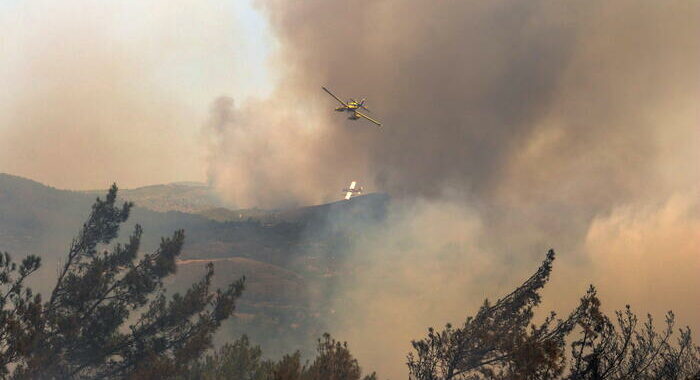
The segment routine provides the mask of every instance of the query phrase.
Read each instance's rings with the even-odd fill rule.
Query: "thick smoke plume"
[[[274,61],[280,84],[270,99],[230,107],[232,118],[220,129],[210,166],[210,178],[233,204],[270,206],[331,199],[343,183],[356,178],[373,190],[389,192],[395,201],[388,222],[359,242],[349,263],[363,269],[341,289],[333,324],[340,339],[349,339],[361,362],[387,376],[400,377],[409,340],[429,325],[459,321],[485,297],[495,298],[517,284],[551,246],[560,253],[545,306],[565,313],[590,282],[598,283],[607,308],[622,308],[628,302],[641,311],[661,312],[673,308],[684,322],[700,328],[700,309],[691,291],[698,288],[700,217],[700,133],[696,106],[700,92],[700,52],[697,48],[699,3],[684,1],[585,1],[563,2],[539,1],[376,1],[362,4],[321,0],[294,2],[272,0],[259,2],[280,45]],[[332,111],[335,102],[320,91],[323,84],[345,97],[368,97],[371,110],[386,125],[381,131],[362,121],[351,122]]]

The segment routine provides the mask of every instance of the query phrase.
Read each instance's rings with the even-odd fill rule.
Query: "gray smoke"
[[[500,296],[533,269],[549,246],[561,252],[545,305],[565,313],[590,282],[597,283],[608,308],[621,308],[626,302],[657,315],[672,307],[684,322],[700,328],[700,308],[689,293],[698,286],[700,219],[700,131],[697,127],[700,51],[697,47],[699,3],[686,1],[492,1],[379,1],[360,4],[325,0],[297,2],[268,0],[259,2],[280,45],[273,62],[280,84],[269,99],[242,103],[218,137],[210,168],[215,184],[232,204],[269,206],[336,200],[338,189],[354,178],[371,190],[389,192],[395,200],[387,223],[359,241],[350,264],[362,269],[340,289],[334,331],[341,339],[348,339],[363,363],[393,378],[400,376],[409,341],[426,326],[458,321],[485,297]],[[324,84],[343,97],[367,97],[374,115],[386,125],[380,130],[360,120],[351,122],[333,111],[334,101],[319,89]]]

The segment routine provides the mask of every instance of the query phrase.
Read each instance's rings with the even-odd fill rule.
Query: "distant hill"
[[[81,193],[61,190],[46,186],[34,181],[15,176],[0,173],[0,251],[9,251],[20,255],[28,252],[37,253],[41,251],[46,251],[49,247],[41,242],[53,241],[52,237],[57,237],[63,235],[70,230],[76,231],[89,211],[93,197]],[[66,247],[70,240],[63,242],[62,246]]]
[[[182,291],[202,275],[204,264],[212,260],[215,265],[214,285],[220,287],[242,276],[246,276],[246,289],[239,305],[239,318],[224,327],[225,334],[246,333],[272,353],[276,349],[288,352],[298,348],[298,342],[311,342],[323,332],[319,317],[324,311],[324,299],[333,287],[334,276],[342,272],[343,256],[352,240],[349,236],[358,229],[384,219],[389,198],[386,194],[370,194],[335,203],[284,210],[231,210],[221,207],[208,188],[200,184],[185,184],[179,183],[119,191],[119,198],[135,202],[129,221],[122,229],[118,241],[124,241],[136,222],[143,226],[144,232],[142,247],[146,251],[155,249],[163,236],[171,235],[177,229],[185,229],[186,240],[177,273],[167,281],[168,291]],[[44,264],[42,270],[33,277],[30,285],[44,293],[53,283],[58,262],[66,253],[71,240],[85,220],[96,197],[103,197],[106,191],[81,192],[61,190],[24,178],[0,173],[0,252],[7,251],[16,258],[31,253],[41,255]]]
[[[160,212],[175,211],[190,214],[201,215],[208,219],[219,222],[258,222],[266,227],[281,223],[313,223],[320,224],[324,222],[330,217],[334,217],[348,211],[355,213],[360,208],[360,212],[371,210],[371,215],[378,216],[385,211],[384,207],[388,197],[384,194],[368,194],[354,198],[349,201],[340,201],[327,204],[287,209],[262,209],[258,208],[240,209],[231,209],[226,207],[214,190],[204,183],[192,182],[179,182],[168,184],[147,186],[133,189],[120,189],[120,198],[133,202],[139,207]],[[98,196],[106,193],[106,189],[83,192],[94,196]]]
[[[89,193],[61,190],[19,177],[0,173],[0,249],[21,254],[28,252],[37,253],[47,258],[63,255],[72,237],[78,230],[87,216],[96,196],[104,196],[107,191]],[[300,228],[292,226],[264,227],[257,223],[244,222],[238,223],[220,223],[199,215],[175,211],[158,212],[142,207],[137,202],[128,223],[122,228],[122,236],[126,235],[136,222],[144,227],[144,249],[156,248],[161,236],[171,235],[176,229],[185,229],[187,238],[183,256],[191,258],[212,257],[256,257],[273,262],[283,261],[284,252],[294,246],[298,238]],[[120,189],[119,197],[124,200]]]
[[[121,196],[125,199],[133,202],[142,207],[161,212],[172,211],[178,211],[188,213],[198,213],[205,210],[223,206],[223,204],[217,195],[210,187],[203,183],[191,182],[179,182],[168,184],[147,186],[133,189],[125,189],[121,190]],[[85,192],[89,194],[104,194],[106,190],[94,190]]]
[[[254,220],[259,221],[264,224],[274,223],[278,221],[277,215],[280,210],[268,210],[256,208],[235,210],[224,207],[216,207],[199,211],[198,214],[213,220],[221,222],[237,221]]]
[[[152,186],[119,192],[119,197],[136,203],[128,224],[122,230],[122,240],[137,222],[144,227],[144,249],[154,249],[162,236],[166,236],[178,229],[185,229],[186,241],[182,259],[214,259],[242,257],[274,265],[301,270],[309,269],[298,263],[339,253],[344,230],[368,223],[375,223],[383,219],[389,199],[386,194],[370,194],[339,202],[287,210],[229,210],[224,208],[210,209],[201,215],[176,211],[157,212],[141,206],[138,199],[176,199],[177,193],[194,197],[197,193],[210,194],[206,186],[195,184],[173,184]],[[95,198],[107,192],[79,192],[56,189],[25,178],[0,173],[0,251],[8,251],[20,255],[35,253],[43,256],[45,260],[57,259],[63,256],[71,240],[88,214]]]
[[[374,218],[381,218],[385,214],[388,195],[380,193],[372,193],[356,197],[349,200],[344,200],[325,204],[289,209],[272,209],[268,210],[256,208],[234,210],[223,207],[219,207],[203,210],[197,213],[212,220],[223,222],[249,221],[257,221],[265,225],[273,225],[279,223],[289,223],[322,224],[330,218],[334,219],[348,213],[355,216],[362,214],[367,217]]]

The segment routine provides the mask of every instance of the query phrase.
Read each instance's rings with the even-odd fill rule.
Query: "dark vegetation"
[[[210,345],[213,334],[225,319],[230,317],[243,290],[243,279],[233,282],[223,290],[212,291],[210,287],[214,266],[209,266],[206,275],[182,294],[166,297],[162,279],[174,273],[184,240],[184,231],[178,230],[171,237],[162,239],[158,249],[138,258],[142,229],[136,224],[127,244],[105,247],[117,236],[121,224],[128,219],[132,204],[126,203],[119,207],[115,206],[117,189],[112,187],[104,200],[97,199],[88,218],[73,241],[58,274],[58,280],[46,299],[24,286],[25,279],[40,267],[40,258],[30,255],[17,266],[6,253],[2,263],[0,282],[2,286],[0,326],[3,371],[6,375],[9,365],[15,367],[11,374],[17,378],[107,378],[172,376],[183,371],[187,363],[199,357]]]
[[[22,379],[69,379],[76,378],[310,380],[369,380],[377,378],[375,374],[365,375],[347,345],[325,334],[318,341],[315,357],[306,361],[298,350],[277,360],[267,359],[259,345],[253,345],[245,335],[212,351],[214,335],[239,307],[245,285],[244,278],[234,279],[215,289],[212,264],[207,265],[202,276],[189,275],[187,284],[176,292],[165,287],[178,269],[177,261],[183,251],[184,231],[177,230],[147,253],[142,253],[142,228],[135,224],[126,244],[111,244],[132,213],[132,203],[117,204],[117,190],[114,186],[103,200],[98,199],[61,261],[54,286],[48,292],[35,292],[27,284],[40,267],[41,258],[31,255],[16,263],[6,252],[0,258],[0,370],[3,377]],[[551,250],[537,271],[519,287],[493,304],[486,300],[474,317],[468,317],[459,327],[448,324],[441,330],[429,329],[426,337],[412,342],[414,350],[406,357],[410,378],[418,380],[535,379],[700,379],[700,348],[693,343],[689,328],[676,329],[672,312],[667,315],[663,327],[658,330],[650,316],[641,322],[629,307],[610,318],[601,309],[601,303],[593,287],[582,297],[578,306],[563,319],[552,313],[538,323],[534,323],[535,309],[540,304],[540,292],[548,281],[555,255]],[[292,284],[298,275],[286,272],[278,274]],[[233,266],[246,265],[245,260],[222,261]],[[237,318],[235,323],[246,327],[245,318]],[[274,268],[266,267],[260,273],[274,272]],[[274,308],[275,301],[264,306]]]
[[[194,363],[189,372],[180,378],[189,380],[204,379],[210,380],[229,379],[265,380],[377,380],[375,373],[362,377],[362,370],[357,361],[351,354],[346,343],[342,343],[335,340],[328,334],[324,334],[322,339],[318,340],[316,356],[312,362],[302,363],[301,355],[298,351],[290,355],[283,356],[279,361],[265,360],[262,355],[262,351],[259,346],[252,346],[248,339],[245,335],[232,343],[226,344],[218,350],[205,358]]]
[[[616,325],[602,312],[595,288],[591,287],[581,299],[578,307],[564,319],[558,319],[553,312],[539,324],[533,324],[534,309],[540,302],[540,292],[549,279],[555,252],[549,251],[546,258],[535,274],[511,293],[493,304],[486,300],[475,316],[467,318],[461,328],[448,324],[441,332],[429,328],[427,337],[412,342],[415,352],[408,355],[408,365],[411,378],[416,380],[545,379],[593,380],[598,379],[700,379],[700,347],[693,344],[689,328],[679,329],[674,343],[671,338],[674,331],[674,314],[668,313],[662,333],[656,331],[650,315],[641,327],[636,316],[628,306],[625,311],[616,313]],[[570,354],[567,358],[567,337],[571,340]]]

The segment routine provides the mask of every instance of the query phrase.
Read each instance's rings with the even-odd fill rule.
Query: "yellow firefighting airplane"
[[[358,111],[361,108],[369,112],[371,112],[364,105],[366,99],[364,98],[359,102],[351,98],[351,99],[346,102],[343,101],[326,88],[322,86],[322,89],[339,102],[343,106],[335,108],[335,111],[342,112],[346,111],[352,113],[347,119],[356,120],[360,118],[360,117],[364,118],[377,125],[377,126],[381,126],[380,122]]]

